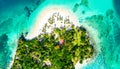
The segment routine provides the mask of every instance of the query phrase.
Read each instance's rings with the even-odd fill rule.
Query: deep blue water
[[[13,57],[17,48],[17,41],[20,36],[21,33],[30,31],[30,30],[34,24],[34,20],[36,17],[39,11],[41,11],[41,8],[45,7],[48,5],[60,5],[69,6],[67,7],[72,9],[70,10],[76,10],[74,12],[77,17],[79,17],[80,23],[86,24],[94,29],[98,31],[98,37],[100,41],[99,45],[100,51],[94,59],[93,62],[89,63],[88,65],[83,68],[86,69],[120,69],[120,29],[120,7],[120,1],[118,0],[88,0],[88,2],[89,2],[87,7],[84,5],[79,5],[79,7],[74,7],[75,3],[80,3],[81,0],[65,0],[67,1],[61,0],[39,0],[0,0],[0,69],[6,69],[8,66],[10,62],[10,60],[13,60]],[[93,37],[96,35],[95,32]],[[97,16],[101,16],[101,18],[99,17]],[[112,9],[113,13],[111,11]],[[84,11],[84,15],[83,13]]]

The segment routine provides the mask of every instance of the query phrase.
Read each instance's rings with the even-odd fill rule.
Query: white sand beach
[[[73,12],[71,10],[64,8],[66,7],[58,6],[50,6],[45,8],[41,11],[43,12],[38,13],[38,17],[36,17],[35,24],[33,28],[31,30],[26,37],[26,39],[30,40],[36,37],[40,34],[42,34],[42,30],[45,25],[46,24],[47,24],[49,18],[54,14],[56,16],[57,15],[58,17],[58,14],[62,15],[63,20],[64,19],[69,18],[71,24],[74,24],[75,28],[77,26],[81,26],[78,20],[77,16],[75,16]],[[52,28],[57,27],[69,26],[66,24],[64,24],[60,22],[55,19],[55,24],[51,26],[53,27],[47,29],[47,33],[50,33],[52,30]],[[80,64],[79,62],[75,65],[75,69],[81,68],[80,69],[84,66],[87,65],[90,60],[91,59],[87,60],[84,60],[83,64]],[[88,27],[85,29],[89,29],[90,32],[91,27],[90,29],[87,25],[84,27]],[[92,33],[88,33],[91,35],[92,37]]]
[[[73,13],[71,10],[64,8],[66,7],[60,6],[49,6],[45,8],[41,11],[43,12],[38,13],[38,17],[36,17],[35,24],[31,31],[30,31],[26,37],[26,39],[31,39],[37,36],[41,33],[42,33],[42,29],[44,26],[48,21],[48,20],[54,13],[58,13],[63,16],[63,18],[64,20],[67,16],[70,20],[71,23],[72,21],[75,26],[79,26],[80,25],[77,18]],[[59,27],[63,25],[64,24],[58,23],[60,22],[55,21],[56,27]],[[49,29],[46,31],[50,32],[52,30]]]
[[[78,60],[77,64],[76,62],[75,69],[83,69],[83,67],[87,65],[91,59],[86,59],[86,61],[85,59],[81,65]]]

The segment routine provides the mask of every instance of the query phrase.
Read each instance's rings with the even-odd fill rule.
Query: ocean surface
[[[35,19],[37,18],[37,14],[44,8],[47,6],[52,5],[60,5],[65,6],[69,9],[74,12],[75,15],[79,18],[79,22],[84,25],[86,25],[95,30],[93,30],[88,31],[92,33],[92,37],[98,37],[98,40],[94,41],[100,43],[96,43],[96,51],[98,47],[99,49],[100,50],[96,52],[97,54],[93,60],[85,66],[84,65],[83,69],[120,69],[120,0],[78,0],[0,0],[0,69],[4,69],[9,68],[10,63],[14,60],[15,53],[17,49],[17,41],[22,33],[25,33],[30,31],[35,23]]]

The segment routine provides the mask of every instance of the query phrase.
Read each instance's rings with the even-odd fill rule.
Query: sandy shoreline
[[[60,7],[58,6],[50,6],[48,7],[43,9],[41,13],[39,13],[37,18],[36,18],[34,27],[32,29],[28,34],[26,37],[26,39],[31,39],[37,36],[41,33],[42,33],[42,29],[45,24],[46,24],[48,19],[52,16],[53,12],[54,13],[60,12],[58,13],[63,16],[63,18],[69,17],[70,21],[75,23],[73,24],[77,26],[80,25],[77,18],[75,18],[77,17],[73,15],[75,14],[71,13],[73,12],[61,6]],[[60,23],[56,23],[56,24],[58,27],[61,26]],[[49,29],[49,31],[50,31],[50,30]]]
[[[43,9],[42,12],[39,13],[37,18],[36,18],[34,27],[33,27],[31,31],[30,29],[30,31],[26,37],[26,39],[30,40],[36,37],[40,34],[42,33],[42,29],[47,22],[47,20],[51,17],[53,13],[55,13],[59,12],[59,14],[63,16],[63,19],[67,17],[69,17],[70,21],[73,22],[74,25],[76,26],[80,26],[80,24],[78,20],[79,20],[73,13],[73,12],[65,8],[60,6],[61,7],[57,6],[50,6],[48,7]],[[91,59],[86,59],[88,60],[84,60],[83,64],[76,63],[78,64],[75,65],[75,69],[82,68],[82,67],[87,65],[90,60]],[[91,31],[91,28],[86,25],[85,28],[89,30],[87,31]],[[60,27],[62,25],[60,23],[56,23],[57,27]],[[93,32],[88,34],[92,35],[90,36],[92,37]],[[50,29],[48,29],[48,32],[52,30]]]

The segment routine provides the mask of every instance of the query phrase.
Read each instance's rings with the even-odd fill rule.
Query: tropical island
[[[85,59],[86,60],[93,57],[95,52],[94,47],[90,39],[86,29],[85,30],[84,26],[75,26],[73,22],[70,21],[69,16],[65,18],[63,18],[63,16],[58,13],[60,12],[56,12],[52,14],[52,15],[47,21],[42,29],[42,30],[41,34],[34,38],[30,40],[26,39],[25,36],[26,38],[25,34],[22,34],[18,41],[18,46],[15,57],[14,62],[12,68],[13,69],[74,69],[77,62],[78,62],[78,60],[81,65]]]

